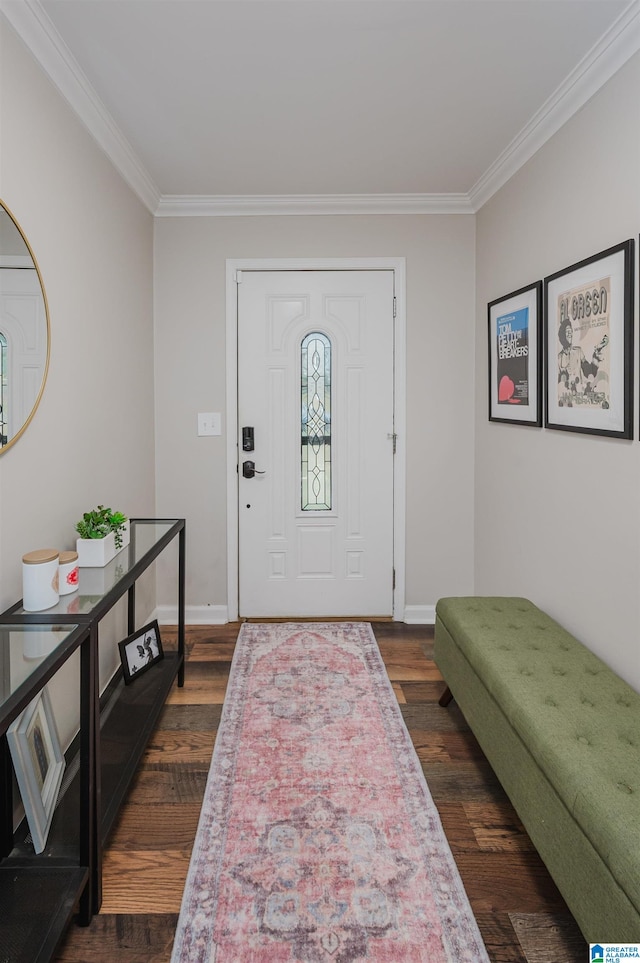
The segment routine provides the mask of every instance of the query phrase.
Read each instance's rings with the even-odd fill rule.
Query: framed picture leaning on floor
[[[39,693],[7,730],[7,739],[19,788],[36,854],[43,852],[53,817],[66,762],[62,753],[50,699],[46,687]]]

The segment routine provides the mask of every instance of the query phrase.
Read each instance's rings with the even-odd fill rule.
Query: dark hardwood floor
[[[387,670],[440,815],[492,963],[585,963],[588,947],[455,703],[444,709],[437,704],[444,685],[432,658],[433,628],[378,621],[373,626]],[[103,909],[86,929],[72,925],[55,960],[62,963],[165,963],[170,959],[172,942],[239,625],[187,628],[188,662],[184,689],[173,688],[104,855]],[[166,626],[162,630],[163,643],[170,646],[173,634]]]

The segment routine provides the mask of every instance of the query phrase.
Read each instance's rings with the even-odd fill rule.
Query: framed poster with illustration
[[[489,421],[538,426],[542,425],[541,354],[542,282],[538,281],[493,301],[488,304],[489,372]]]
[[[164,655],[160,635],[158,622],[155,620],[130,635],[119,643],[119,649],[125,684],[130,684],[133,680],[146,671],[154,664],[162,659]]]
[[[633,434],[633,271],[634,241],[627,240],[544,279],[545,333],[545,361],[546,427],[630,439]]]
[[[48,692],[45,687],[7,730],[7,739],[19,788],[36,854],[43,852],[52,820],[65,767],[65,761],[62,753]]]

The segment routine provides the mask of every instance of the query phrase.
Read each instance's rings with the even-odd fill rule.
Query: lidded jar
[[[22,559],[23,589],[23,607],[25,611],[40,611],[50,608],[59,601],[59,553],[57,549],[40,549],[25,554]]]
[[[75,551],[64,551],[59,553],[59,594],[64,595],[72,593],[78,589],[79,580],[78,559],[78,553]]]

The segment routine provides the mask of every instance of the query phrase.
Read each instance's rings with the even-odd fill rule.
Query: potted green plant
[[[79,536],[76,541],[76,549],[78,553],[78,563],[80,567],[100,567],[105,565],[122,549],[129,543],[129,525],[127,517],[119,511],[114,511],[110,508],[98,505],[96,509],[84,513],[82,519],[76,523],[76,530]]]

